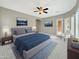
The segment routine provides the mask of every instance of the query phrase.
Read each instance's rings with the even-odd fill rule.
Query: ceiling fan
[[[48,8],[39,7],[37,7],[36,6],[37,10],[33,12],[39,12],[39,14],[46,13],[47,15],[48,11],[47,13]]]

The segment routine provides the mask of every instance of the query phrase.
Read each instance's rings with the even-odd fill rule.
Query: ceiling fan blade
[[[46,10],[48,10],[48,8],[43,9]]]
[[[49,12],[44,11],[43,12],[47,14]]]
[[[36,7],[36,8],[40,10],[40,7]]]
[[[35,11],[33,12],[37,12],[39,11]]]
[[[43,12],[47,14],[49,12]]]

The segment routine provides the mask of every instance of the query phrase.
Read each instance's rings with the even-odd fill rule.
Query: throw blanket
[[[16,47],[20,54],[24,53],[23,52],[23,50],[26,50],[27,51],[38,45],[43,42],[49,39],[50,37],[48,35],[37,33],[33,34],[32,34],[20,37],[16,38],[15,43]]]

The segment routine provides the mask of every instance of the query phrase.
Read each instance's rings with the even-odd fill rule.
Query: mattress
[[[29,35],[25,36],[21,36],[23,37],[16,38],[15,43],[16,47],[20,54],[24,53],[23,52],[23,50],[27,51],[35,47],[45,41],[49,39],[50,37],[47,35],[39,33],[36,33],[34,34]]]

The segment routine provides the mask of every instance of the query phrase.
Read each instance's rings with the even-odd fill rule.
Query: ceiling
[[[47,17],[54,16],[65,13],[69,11],[76,5],[77,1],[78,0],[0,0],[0,6],[10,9],[24,13],[29,15],[38,17],[43,18]],[[47,7],[48,9],[49,7],[48,14],[44,14],[44,13],[40,15],[39,14],[38,12],[34,12],[35,9],[36,11],[35,7],[41,7],[41,6],[45,8]]]

